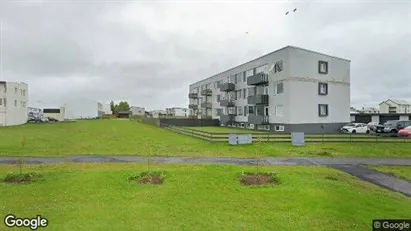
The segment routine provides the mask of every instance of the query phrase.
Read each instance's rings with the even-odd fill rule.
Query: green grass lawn
[[[226,143],[213,143],[182,135],[153,126],[133,121],[123,120],[95,120],[93,121],[80,121],[73,123],[41,124],[29,124],[21,126],[0,128],[0,156],[61,156],[85,154],[118,155],[144,155],[148,154],[159,156],[227,156],[235,157],[278,156],[301,157],[305,156],[336,157],[394,157],[411,158],[411,143],[403,144],[385,143],[309,143],[304,147],[295,147],[288,143],[269,143],[256,145],[236,146],[231,146]],[[24,149],[20,148],[23,137],[25,141]],[[150,143],[152,148],[146,145]]]
[[[0,214],[5,215],[11,213],[19,217],[32,217],[39,214],[48,219],[49,223],[48,230],[203,230],[351,230],[370,230],[371,220],[377,218],[411,218],[411,200],[404,196],[358,180],[347,174],[323,167],[264,167],[259,170],[277,172],[281,185],[260,187],[246,187],[239,184],[237,175],[243,171],[255,171],[255,167],[221,166],[194,166],[162,165],[152,166],[153,170],[167,171],[166,181],[162,186],[142,185],[126,180],[130,176],[147,169],[146,165],[128,164],[65,164],[57,165],[25,167],[24,171],[38,171],[43,173],[44,179],[40,181],[21,185],[0,183],[1,190],[0,199]],[[16,171],[15,165],[0,166],[0,176],[4,177],[7,172]],[[0,230],[7,230],[1,221]]]
[[[411,181],[411,166],[367,166],[378,171],[386,173],[391,174],[399,178],[405,179]]]

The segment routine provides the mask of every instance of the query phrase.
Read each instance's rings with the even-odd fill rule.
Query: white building
[[[178,117],[188,117],[189,115],[189,109],[185,108],[174,107],[172,108],[166,108],[166,112],[167,116]]]
[[[190,85],[189,100],[190,114],[194,115],[199,114],[219,119],[222,125],[227,125],[283,132],[301,131],[309,133],[332,132],[339,132],[339,128],[350,121],[350,61],[348,60],[292,46],[288,46],[213,76]]]
[[[110,105],[111,104],[103,103],[103,114],[106,115],[112,115],[112,113]]]
[[[99,102],[92,100],[80,98],[78,99],[73,99],[65,102],[65,118],[68,119],[83,119],[100,118],[102,117],[104,113],[103,104]]]
[[[141,107],[131,106],[130,109],[131,115],[134,116],[145,116],[145,108]]]
[[[0,81],[0,126],[10,126],[24,124],[27,122],[28,117],[28,113],[27,109],[28,105],[28,84],[20,82],[12,82]]]
[[[360,113],[372,114],[373,113],[379,113],[379,109],[372,107],[363,107],[360,111],[359,109]]]
[[[153,118],[159,118],[160,116],[164,116],[166,115],[166,111],[162,110],[153,110],[155,111],[151,111],[150,113]]]
[[[403,100],[393,99],[389,99],[379,104],[380,109],[380,113],[389,113],[393,114],[398,113],[411,113],[411,102],[410,102]]]
[[[43,117],[47,118],[53,118],[59,121],[63,121],[67,118],[65,117],[66,113],[65,108],[64,106],[56,107],[52,106],[50,107],[44,107],[42,111],[43,111]]]

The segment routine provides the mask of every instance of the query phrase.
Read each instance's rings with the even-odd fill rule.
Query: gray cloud
[[[31,102],[44,101],[56,104],[68,98],[81,97],[104,101],[125,99],[136,105],[144,106],[150,109],[159,109],[170,106],[186,106],[189,84],[220,72],[289,44],[311,49],[352,60],[351,81],[352,104],[357,107],[375,105],[388,98],[411,99],[411,39],[410,4],[406,2],[290,2],[286,3],[276,2],[207,3],[201,2],[95,2],[91,1],[51,2],[21,2],[1,1],[0,14],[2,21],[2,55],[3,77],[7,80],[24,81],[29,83]],[[298,7],[297,13],[284,16],[285,11]]]

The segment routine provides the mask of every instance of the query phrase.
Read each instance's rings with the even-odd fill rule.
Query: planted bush
[[[21,183],[32,182],[38,180],[42,178],[42,175],[39,173],[31,172],[27,172],[29,173],[9,173],[3,178],[3,182],[8,183]]]
[[[166,176],[166,173],[161,171],[143,171],[145,172],[141,172],[136,175],[129,177],[129,180],[133,181],[137,181],[138,183],[147,184],[161,184],[163,183]]]
[[[243,185],[262,185],[275,184],[279,184],[279,179],[276,173],[272,172],[265,173],[263,172],[243,172],[240,177],[240,183]]]

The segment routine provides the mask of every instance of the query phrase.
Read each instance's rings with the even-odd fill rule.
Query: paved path
[[[283,158],[271,157],[256,159],[212,157],[152,157],[149,161],[153,163],[192,164],[206,164],[229,165],[247,165],[251,166],[255,165],[280,166],[326,166],[343,171],[357,177],[362,180],[366,181],[396,192],[399,192],[407,196],[411,197],[411,181],[407,181],[363,167],[362,165],[387,166],[411,166],[411,158],[405,159],[362,158]],[[127,156],[82,156],[54,157],[34,157],[24,158],[24,164],[41,164],[64,163],[147,163],[147,157]],[[0,164],[16,164],[19,158],[13,157],[0,157]]]
[[[236,158],[222,157],[151,157],[150,161],[154,163],[196,164],[240,165],[256,165],[257,163],[261,165],[304,165],[308,166],[313,165],[366,165],[389,166],[411,166],[411,158],[405,159],[364,158],[297,158],[269,157],[257,159]],[[29,157],[23,159],[26,164],[63,163],[120,163],[124,162],[145,163],[147,162],[147,158],[142,156],[105,156],[91,155],[89,156],[79,156],[57,157]],[[0,164],[16,164],[18,157],[0,157]]]

